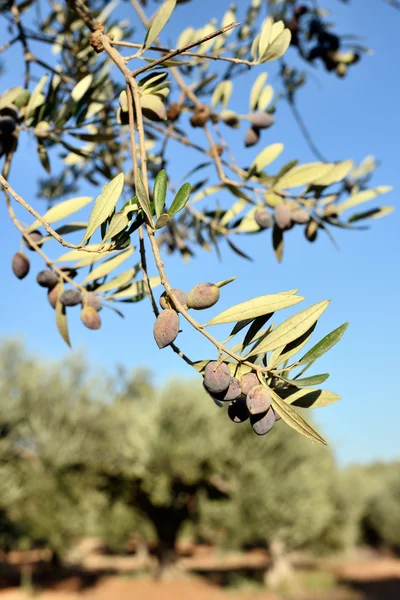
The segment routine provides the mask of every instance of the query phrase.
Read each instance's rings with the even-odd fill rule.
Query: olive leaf
[[[250,168],[255,168],[259,172],[271,163],[283,152],[284,146],[282,143],[277,143],[269,146],[265,148],[257,155],[252,164]]]
[[[103,277],[108,274],[114,270],[129,258],[134,252],[134,248],[131,247],[126,250],[122,252],[117,255],[110,258],[105,261],[100,265],[94,269],[86,276],[82,282],[83,285],[89,282]]]
[[[392,186],[377,186],[377,187],[359,192],[352,195],[345,201],[337,205],[337,210],[338,214],[342,214],[346,210],[354,207],[365,202],[375,198],[380,195],[392,191]]]
[[[88,204],[92,201],[92,197],[86,196],[74,198],[62,202],[52,207],[43,215],[43,219],[50,224],[61,220],[70,216]],[[33,230],[41,226],[40,221],[36,220],[33,224],[29,226],[29,230]]]
[[[272,405],[274,409],[288,425],[304,436],[312,440],[315,440],[327,446],[327,443],[301,416],[290,404],[288,404],[283,400],[269,387],[272,398]]]
[[[264,342],[259,345],[256,352],[259,354],[278,348],[287,344],[301,336],[314,324],[327,308],[330,301],[326,300],[315,304],[288,319],[271,332],[267,337]],[[255,353],[253,349],[248,356],[249,357]]]
[[[305,364],[313,362],[319,358],[333,347],[341,338],[345,332],[349,324],[348,322],[342,325],[327,335],[321,340],[312,348],[300,359],[299,364]]]
[[[89,218],[88,225],[83,239],[80,245],[83,245],[93,234],[100,225],[107,219],[114,209],[121,195],[124,184],[124,174],[120,173],[108,183],[104,187],[101,194],[96,200]]]
[[[109,226],[106,233],[103,238],[102,242],[103,244],[108,240],[116,236],[127,228],[129,224],[131,217],[130,218],[131,213],[137,211],[136,206],[129,204],[122,209],[122,210],[115,213],[111,219]]]
[[[299,379],[290,380],[286,379],[284,380],[292,385],[298,387],[308,387],[318,385],[324,382],[329,378],[329,374],[325,373]]]
[[[140,265],[136,265],[136,266],[122,273],[96,288],[96,293],[104,293],[111,290],[126,287],[137,274],[140,269]]]
[[[165,204],[167,188],[167,176],[165,170],[161,170],[157,175],[155,179],[153,190],[153,198],[156,217],[159,218],[163,212]]]
[[[187,202],[190,196],[191,190],[191,186],[189,182],[183,184],[176,194],[174,199],[168,212],[169,217],[171,218],[181,210],[183,209]]]
[[[56,325],[59,332],[62,338],[69,347],[71,347],[71,344],[69,336],[67,316],[66,315],[66,309],[64,305],[60,302],[59,298],[62,293],[64,289],[63,283],[59,283],[60,289],[57,300],[55,309],[56,317]]]
[[[286,293],[281,294],[273,294],[261,296],[255,298],[236,305],[224,311],[209,321],[205,326],[229,323],[246,319],[253,319],[260,316],[272,313],[279,310],[295,305],[304,300],[304,297]]]
[[[303,388],[292,393],[290,390],[278,390],[279,395],[282,396],[287,404],[298,406],[304,408],[319,408],[328,406],[340,400],[342,398],[335,393],[324,390]],[[295,388],[291,389],[295,391]]]
[[[82,79],[77,83],[71,92],[71,97],[74,102],[79,102],[83,97],[89,89],[91,85],[93,80],[93,74],[88,74]]]
[[[168,21],[176,5],[176,0],[166,0],[157,11],[147,32],[145,38],[143,49],[149,48],[156,39]]]
[[[145,214],[148,222],[154,228],[154,222],[151,209],[150,200],[146,189],[143,182],[142,175],[140,169],[137,169],[135,180],[135,184],[136,192],[139,202],[140,206]]]

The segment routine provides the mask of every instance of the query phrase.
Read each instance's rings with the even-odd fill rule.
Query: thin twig
[[[0,176],[0,182],[2,185],[20,205],[24,207],[33,217],[39,221],[46,231],[52,237],[63,246],[68,248],[75,249],[85,252],[94,252],[98,253],[100,251],[89,248],[79,246],[70,243],[63,239],[51,226],[43,217],[20,196],[15,191],[1,173]],[[108,245],[103,251],[105,253],[109,251],[112,245]]]

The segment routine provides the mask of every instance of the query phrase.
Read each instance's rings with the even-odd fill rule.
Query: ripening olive
[[[204,385],[208,391],[212,394],[219,394],[226,391],[229,387],[231,376],[229,368],[225,363],[218,364],[216,361],[210,361],[206,366],[204,372]]]
[[[166,309],[157,316],[155,323],[153,332],[155,341],[160,349],[164,348],[173,342],[176,338],[179,332],[179,315],[172,309]]]

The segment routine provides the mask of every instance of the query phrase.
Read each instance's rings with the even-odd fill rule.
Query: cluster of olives
[[[260,136],[260,130],[268,128],[274,124],[274,118],[267,112],[256,112],[249,116],[249,120],[252,126],[246,131],[244,141],[245,146],[249,147],[253,146],[259,142]]]
[[[17,108],[13,105],[9,105],[0,109],[0,158],[3,154],[7,154],[13,146],[13,134],[17,126],[18,121],[19,117],[19,112]]]
[[[252,372],[247,373],[238,379],[232,376],[228,364],[211,361],[207,365],[204,371],[204,387],[214,400],[221,402],[229,402],[227,413],[230,419],[236,423],[242,423],[249,419],[253,431],[258,435],[262,436],[269,432],[280,417],[273,409],[271,395],[268,389],[261,384],[256,373]]]
[[[36,279],[38,285],[48,290],[48,299],[51,306],[55,309],[58,301],[65,307],[72,307],[81,304],[82,306],[80,317],[83,324],[90,329],[99,329],[101,326],[101,320],[98,314],[102,307],[102,302],[99,296],[91,292],[83,293],[77,289],[70,289],[64,290],[59,277],[55,271],[46,268],[38,273]],[[26,254],[17,251],[12,258],[12,268],[13,272],[18,279],[22,279],[26,277],[30,270],[30,262]],[[59,270],[66,272],[70,278],[76,277],[77,271],[70,267],[59,267]],[[29,237],[37,243],[42,239],[42,235],[39,231],[35,231],[29,234]],[[35,250],[28,242],[27,247],[31,250]]]
[[[285,231],[291,229],[294,225],[299,224],[306,225],[305,232],[306,238],[310,241],[315,241],[317,234],[318,224],[310,216],[307,210],[297,207],[293,208],[285,203],[281,203],[275,207],[274,214],[273,216],[266,208],[260,208],[255,211],[254,218],[260,229],[267,229],[271,227],[275,224],[280,230]]]
[[[155,340],[159,348],[164,348],[174,342],[179,332],[179,322],[178,309],[174,304],[171,298],[170,299],[165,291],[160,298],[160,305],[163,310],[157,317],[155,323],[153,332]],[[203,310],[213,306],[219,301],[220,293],[218,286],[212,283],[206,282],[196,285],[187,295],[183,290],[173,288],[172,291],[180,304],[186,309]]]

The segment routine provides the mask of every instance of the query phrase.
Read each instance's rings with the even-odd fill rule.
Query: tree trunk
[[[155,527],[157,531],[158,540],[158,544],[156,552],[157,564],[154,574],[155,579],[164,580],[169,578],[176,574],[176,544],[179,531],[184,520],[183,515],[176,514],[176,511],[172,511],[168,515],[164,513],[163,518],[154,522]]]
[[[295,586],[295,580],[294,571],[285,549],[284,543],[279,540],[272,540],[269,546],[269,551],[271,560],[271,564],[264,576],[265,585],[272,590],[278,590],[288,592]]]

